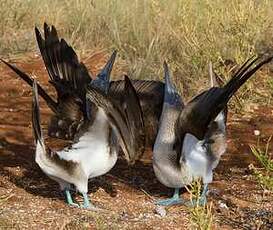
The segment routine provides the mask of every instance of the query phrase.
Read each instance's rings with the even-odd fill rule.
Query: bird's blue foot
[[[87,194],[88,193],[82,193],[84,201],[83,199],[83,205],[81,205],[81,208],[87,209],[94,208],[94,206],[90,203],[89,198]]]
[[[184,203],[184,200],[179,197],[179,188],[176,188],[174,194],[172,198],[156,201],[155,204],[163,206],[169,206],[173,205],[180,204]]]
[[[161,200],[155,202],[155,204],[163,206],[169,206],[173,205],[180,204],[184,203],[184,200],[179,198],[177,199],[178,198],[173,198],[172,196],[172,198]]]
[[[78,207],[79,207],[79,205],[73,202],[73,200],[69,190],[67,188],[65,191],[66,200],[69,206]]]

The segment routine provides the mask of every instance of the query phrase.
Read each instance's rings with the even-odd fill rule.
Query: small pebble
[[[167,213],[166,209],[164,207],[160,206],[156,206],[155,211],[155,213],[162,217],[165,217]]]
[[[254,130],[254,134],[255,136],[259,136],[260,135],[260,131],[258,130]]]
[[[220,201],[219,202],[219,207],[222,208],[228,209],[227,205],[224,203]]]

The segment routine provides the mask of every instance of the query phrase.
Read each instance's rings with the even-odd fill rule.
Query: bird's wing
[[[134,87],[140,102],[140,105],[145,119],[144,120],[146,139],[146,147],[149,147],[153,145],[158,131],[159,119],[161,114],[163,102],[164,94],[164,83],[159,81],[145,80],[131,80],[133,87]],[[123,79],[118,81],[112,81],[110,87],[109,91],[109,95],[117,102],[123,98],[124,88],[125,82]]]
[[[108,95],[93,87],[89,87],[87,91],[87,98],[93,103],[104,110],[107,116],[112,127],[116,133],[119,138],[120,144],[127,160],[132,163],[139,158],[142,154],[144,150],[145,144],[145,135],[143,118],[139,100],[137,96],[136,92],[132,84],[127,76],[125,76],[125,81],[123,93],[123,96],[119,102],[119,103],[112,99],[112,95],[108,94]]]
[[[198,95],[189,102],[185,107],[181,113],[178,121],[176,127],[176,137],[178,138],[176,141],[176,148],[180,149],[180,153],[181,151],[183,137],[188,133],[193,135],[200,140],[203,139],[208,129],[210,122],[214,120],[219,113],[225,108],[229,100],[240,87],[259,69],[265,64],[271,61],[273,57],[263,59],[258,57],[259,58],[251,58],[246,61],[242,66],[226,84],[222,87],[213,87],[206,91]]]
[[[91,78],[89,74],[87,69],[83,63],[79,62],[77,55],[71,46],[70,47],[64,39],[59,39],[55,26],[50,27],[44,22],[44,39],[37,27],[35,29],[36,39],[46,68],[50,78],[50,82],[53,84],[57,91],[59,98],[69,95],[74,94],[78,97],[83,101],[85,100],[85,87],[91,82]]]

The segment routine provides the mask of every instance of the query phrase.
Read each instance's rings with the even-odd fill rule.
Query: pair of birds
[[[55,26],[50,27],[44,23],[44,39],[39,30],[35,28],[36,39],[48,73],[50,78],[50,83],[55,87],[57,94],[57,102],[47,94],[39,84],[31,77],[14,66],[3,60],[2,61],[14,71],[33,88],[32,121],[36,147],[35,160],[43,171],[51,178],[59,183],[69,205],[80,206],[73,201],[70,193],[72,184],[82,195],[84,200],[81,207],[92,208],[93,206],[88,197],[88,179],[105,174],[115,165],[120,147],[130,165],[140,159],[146,147],[153,147],[153,167],[156,176],[161,183],[168,187],[174,188],[174,196],[169,199],[157,201],[158,205],[170,205],[184,202],[179,196],[179,189],[189,184],[197,178],[201,178],[204,184],[200,202],[205,204],[208,185],[212,180],[212,171],[218,164],[221,156],[226,150],[226,135],[227,103],[232,96],[260,67],[271,61],[273,57],[263,58],[249,58],[229,81],[222,87],[217,86],[215,79],[212,79],[212,87],[193,98],[189,103],[185,104],[172,82],[168,66],[164,62],[164,72],[165,84],[159,81],[137,80],[130,80],[126,75],[124,80],[110,81],[110,76],[117,52],[114,51],[106,65],[95,78],[90,75],[83,63],[80,63],[75,52],[63,39],[59,39]],[[42,97],[54,114],[51,118],[48,128],[48,135],[57,138],[73,140],[73,144],[60,151],[54,151],[46,147],[41,128],[38,95]]]

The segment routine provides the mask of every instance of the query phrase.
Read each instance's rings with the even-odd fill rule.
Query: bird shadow
[[[125,159],[119,159],[115,167],[110,171],[108,176],[110,176],[116,180],[121,182],[126,185],[136,190],[141,191],[147,194],[151,197],[169,197],[173,195],[173,189],[165,186],[160,183],[157,179],[154,173],[151,159],[145,162],[141,161],[137,161],[133,166],[129,166]],[[182,194],[187,189],[181,189]]]

